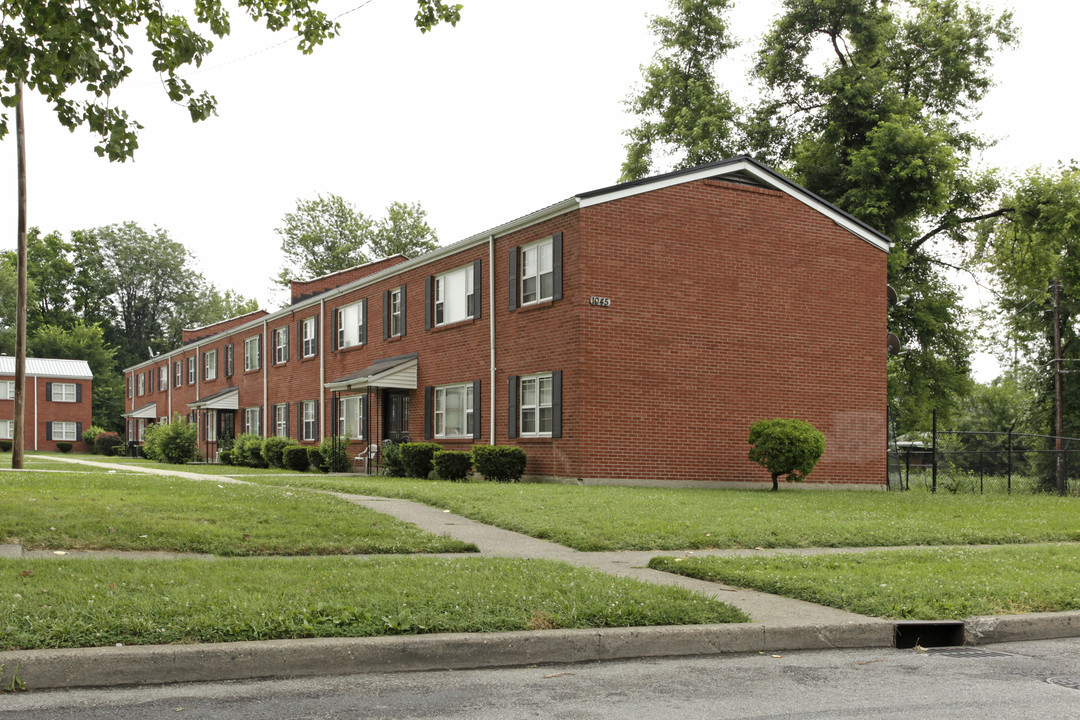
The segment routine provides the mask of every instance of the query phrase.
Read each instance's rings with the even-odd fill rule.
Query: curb
[[[969,618],[965,621],[965,643],[971,645],[995,643],[1080,637],[1080,611],[1068,611],[1066,612],[1040,613],[1006,616],[981,616]]]
[[[457,670],[656,657],[697,656],[803,649],[893,647],[893,624],[885,620],[835,625],[799,626],[772,626],[745,624],[526,631],[475,634],[463,633],[365,638],[343,638],[255,641],[210,644],[137,646],[0,652],[0,685],[8,687],[16,674],[27,689],[98,687],[294,677],[332,676],[372,673]]]

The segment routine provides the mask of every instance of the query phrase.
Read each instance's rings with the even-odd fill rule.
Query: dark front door
[[[395,442],[408,442],[408,408],[409,402],[408,391],[400,390],[386,390],[384,396],[384,437]]]
[[[235,425],[236,411],[228,410],[218,410],[218,420],[217,437],[219,441],[227,439],[231,440],[235,438]]]

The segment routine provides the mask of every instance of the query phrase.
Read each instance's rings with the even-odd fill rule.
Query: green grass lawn
[[[476,550],[470,545],[424,532],[414,526],[321,493],[275,487],[242,485],[119,472],[31,472],[0,472],[0,542],[19,543],[28,548],[103,550],[158,550],[235,555],[282,555],[446,552]]]
[[[64,454],[58,453],[33,453],[26,456],[27,469],[93,470],[95,466],[91,463],[102,463],[126,466],[152,468],[207,475],[219,475],[233,477],[252,475],[267,475],[302,476],[305,474],[278,468],[252,468],[219,464],[192,464],[174,465],[161,463],[144,458],[112,457],[98,455],[75,453]],[[65,457],[83,463],[82,467],[60,459]]]
[[[862,614],[897,619],[961,619],[976,615],[993,615],[1080,609],[1080,546],[1038,546],[983,548],[933,548],[824,555],[739,558],[698,557],[679,559],[654,557],[649,567],[694,577],[801,599]]]
[[[217,642],[287,638],[396,635],[441,632],[481,632],[514,630],[746,622],[746,616],[734,608],[683,589],[655,586],[553,562],[498,559],[380,558],[235,558],[211,560],[0,560],[0,650],[138,644]]]
[[[583,551],[632,549],[643,550],[775,547],[850,547],[953,544],[1004,544],[1080,540],[1080,498],[1045,495],[990,496],[831,490],[827,491],[782,489],[776,493],[762,490],[674,489],[536,484],[457,483],[386,478],[299,476],[295,478],[253,478],[254,482],[277,483],[415,500],[496,526],[555,541]]]

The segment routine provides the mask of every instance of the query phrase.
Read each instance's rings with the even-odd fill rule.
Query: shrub
[[[169,423],[151,425],[146,431],[141,449],[145,457],[161,463],[176,464],[184,464],[195,458],[197,451],[197,425],[190,423],[177,413]]]
[[[486,480],[500,482],[511,482],[518,481],[521,477],[527,464],[527,455],[523,449],[513,446],[478,445],[472,448],[472,460],[476,469]]]
[[[107,455],[105,456],[123,454],[115,452],[117,448],[123,449],[125,444],[122,438],[115,432],[102,432],[97,435],[94,440],[94,446],[96,454]]]
[[[56,443],[58,450],[63,453],[68,453],[72,450],[73,442],[61,441]]]
[[[309,467],[313,468],[321,472],[327,472],[324,458],[321,449],[317,446],[311,446],[307,448]]]
[[[106,432],[104,428],[92,424],[88,429],[84,430],[81,437],[87,448],[92,453],[97,453],[95,442],[97,436],[104,432]]]
[[[13,441],[9,440],[0,440],[0,451],[7,452],[11,451],[13,445]]]
[[[393,477],[406,477],[406,472],[405,467],[402,460],[401,451],[402,444],[389,440],[385,440],[382,446],[382,470],[384,474]]]
[[[427,478],[433,469],[433,454],[442,449],[440,445],[433,443],[417,443],[410,442],[400,444],[401,462],[408,477]]]
[[[471,453],[459,451],[438,450],[433,454],[433,464],[438,477],[446,480],[459,481],[465,479],[472,465]]]
[[[225,449],[223,450],[219,450],[217,458],[218,458],[218,462],[224,465],[233,465],[233,451],[230,449]]]
[[[309,448],[298,445],[286,446],[283,450],[283,464],[285,468],[296,471],[303,472],[308,470],[309,466],[309,456],[308,452]]]
[[[235,439],[233,447],[233,461],[235,465],[250,467],[266,467],[266,462],[262,454],[262,447],[263,439],[258,435],[244,432]]]
[[[298,442],[293,438],[273,436],[263,440],[261,451],[263,457],[269,466],[275,468],[284,468],[282,455],[284,450],[288,447],[298,445]]]
[[[323,439],[320,445],[320,449],[324,465],[327,472],[348,472],[351,468],[351,462],[348,453],[349,442],[347,438],[330,436]]]
[[[750,425],[749,443],[753,446],[749,452],[749,459],[768,469],[772,476],[773,491],[778,490],[778,479],[780,475],[787,475],[786,481],[801,481],[813,470],[825,449],[825,436],[810,423],[802,420],[777,418],[761,420]]]

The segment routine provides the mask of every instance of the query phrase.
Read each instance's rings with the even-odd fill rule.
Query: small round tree
[[[786,481],[802,481],[814,468],[825,450],[825,435],[808,422],[795,419],[767,419],[755,422],[750,427],[749,443],[753,446],[749,452],[749,459],[768,469],[772,476],[773,491],[778,491],[778,476],[787,475]]]

